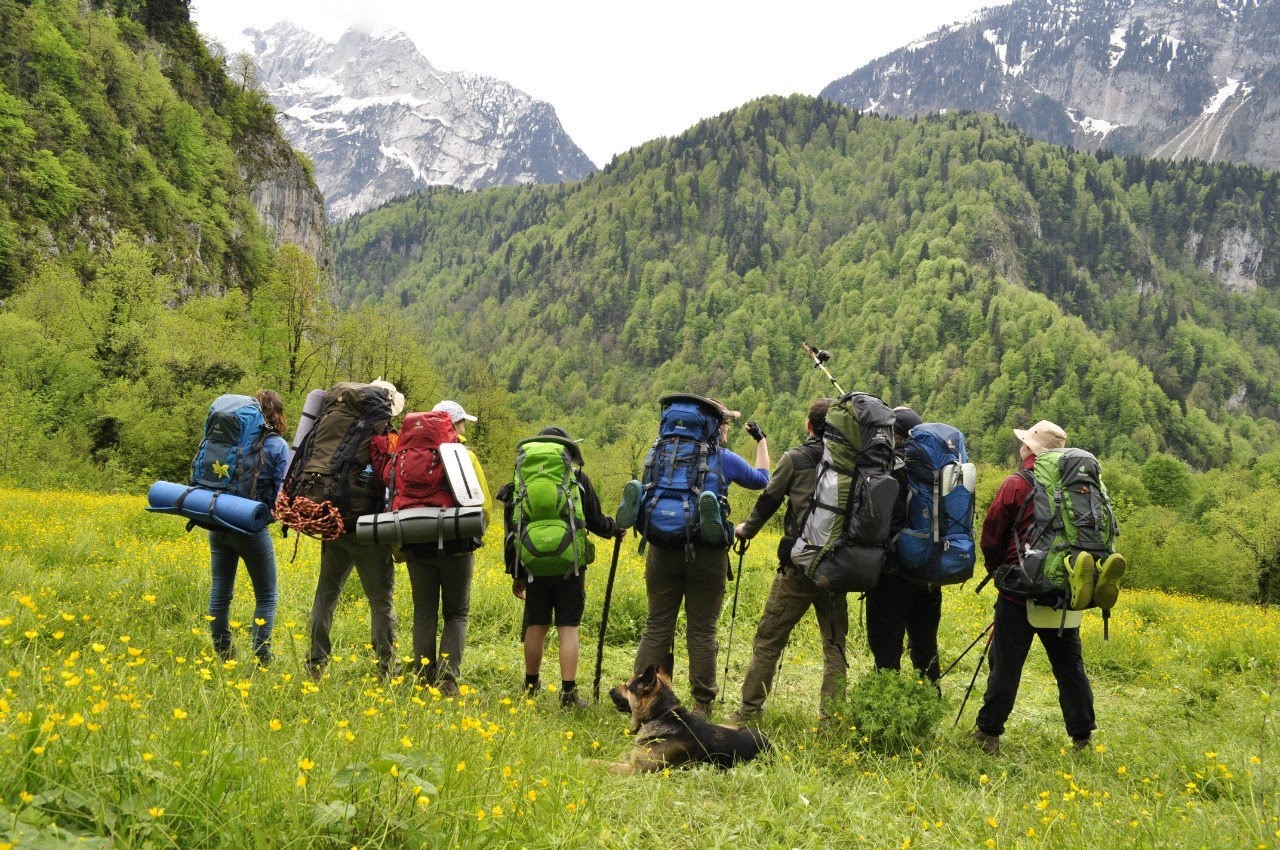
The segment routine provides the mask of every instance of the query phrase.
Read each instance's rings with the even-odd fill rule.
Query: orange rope
[[[283,524],[303,534],[325,540],[334,540],[346,531],[339,509],[332,502],[326,501],[318,503],[304,496],[300,496],[292,499],[282,492],[278,497],[275,507],[275,517]]]

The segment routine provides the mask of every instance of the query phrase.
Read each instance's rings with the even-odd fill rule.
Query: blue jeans
[[[264,664],[270,661],[270,642],[277,601],[277,575],[274,547],[269,530],[265,529],[255,534],[245,534],[223,530],[209,532],[211,556],[211,586],[208,612],[211,618],[210,626],[214,647],[222,656],[230,655],[232,647],[232,637],[229,627],[229,615],[239,559],[243,559],[255,594],[255,610],[251,629],[254,653]]]

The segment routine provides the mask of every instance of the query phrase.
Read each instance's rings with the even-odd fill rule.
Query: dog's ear
[[[668,652],[663,659],[658,669],[658,673],[670,681],[673,675],[674,663],[674,653]]]
[[[656,684],[657,678],[657,670],[653,665],[649,665],[641,675],[636,679],[634,683],[637,690],[651,688]]]

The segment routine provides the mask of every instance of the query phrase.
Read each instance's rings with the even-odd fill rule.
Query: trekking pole
[[[945,671],[940,674],[939,681],[955,668],[957,665],[977,643],[993,629],[994,625],[994,619],[979,634],[969,645],[949,666]]]
[[[743,564],[746,552],[751,542],[745,538],[740,538],[734,543],[733,550],[739,554],[739,567],[735,579],[735,588],[731,612],[731,620],[726,651],[726,656],[722,681],[727,686],[729,665],[733,641],[733,636],[736,617]],[[722,686],[719,698],[724,699],[724,687]]]
[[[827,368],[825,364],[830,358],[830,353],[825,350],[818,349],[806,342],[802,342],[801,346],[808,356],[813,360],[815,368],[820,368],[836,389],[839,395],[843,396],[845,392],[834,377]]]
[[[980,657],[972,678],[966,691],[955,721],[953,724],[953,728],[957,727],[962,715],[970,695],[975,685],[977,677],[989,650],[994,631],[992,628]],[[991,626],[994,627],[994,620]]]
[[[607,626],[612,594],[622,541],[622,537],[616,537],[606,586],[601,623],[599,631],[593,686],[593,702],[598,704],[600,695],[600,684],[602,672],[602,662]]]

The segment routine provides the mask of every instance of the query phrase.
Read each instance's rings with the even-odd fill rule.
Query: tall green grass
[[[875,847],[1280,846],[1276,717],[1280,614],[1152,591],[1125,592],[1105,643],[1097,616],[1087,615],[1083,635],[1100,726],[1090,751],[1072,752],[1061,723],[1053,681],[1042,652],[1034,647],[1000,757],[982,755],[966,738],[984,684],[981,677],[958,728],[951,724],[978,657],[975,649],[943,683],[946,714],[938,728],[909,748],[879,748],[848,722],[817,723],[821,649],[813,618],[801,621],[761,724],[776,748],[771,757],[728,771],[698,768],[642,777],[615,777],[606,767],[629,748],[625,719],[605,701],[585,712],[564,713],[552,692],[521,698],[520,608],[502,571],[496,538],[479,552],[461,699],[450,700],[401,680],[378,681],[368,645],[368,608],[353,581],[337,615],[330,677],[314,685],[301,669],[319,547],[308,539],[279,541],[281,597],[273,668],[216,661],[207,636],[208,553],[202,533],[183,534],[181,520],[144,514],[138,498],[0,490],[0,822],[0,846],[235,847]],[[643,563],[628,541],[620,564],[604,661],[604,689],[628,676],[644,614]],[[750,653],[750,640],[772,578],[771,541],[761,539],[747,555],[723,711],[732,709]],[[944,667],[990,622],[991,591],[975,597],[971,585],[946,590],[941,641]],[[590,687],[608,546],[591,571],[580,684]],[[232,610],[242,657],[247,657],[252,592],[243,578]],[[863,633],[855,627],[848,652],[854,689],[871,668]],[[411,610],[403,571],[397,593],[406,654]],[[683,647],[678,645],[676,687],[687,698]],[[544,664],[544,681],[556,681],[554,646]],[[730,608],[726,603],[720,641],[727,643]]]

